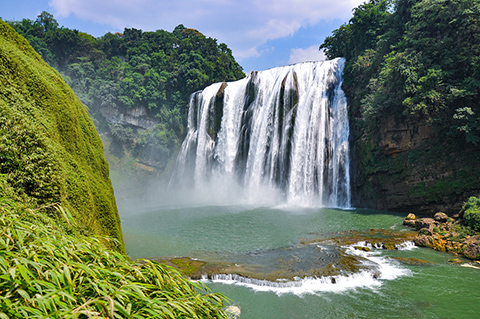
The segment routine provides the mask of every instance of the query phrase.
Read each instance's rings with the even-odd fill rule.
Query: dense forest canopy
[[[206,37],[196,30],[180,25],[171,32],[160,30],[149,32],[127,27],[123,33],[108,33],[98,38],[79,31],[61,27],[51,14],[43,11],[35,21],[24,19],[20,21],[8,21],[13,28],[27,39],[44,60],[60,72],[79,98],[89,107],[92,114],[97,120],[97,129],[102,132],[108,132],[113,141],[132,152],[135,157],[147,160],[154,160],[166,163],[184,136],[189,96],[194,92],[215,82],[236,80],[245,76],[241,67],[233,58],[231,50],[224,43],[218,44],[215,38]],[[147,110],[147,114],[159,123],[155,128],[138,130],[133,127],[114,125],[107,125],[100,115],[100,108],[111,108],[123,110],[141,107]]]
[[[320,47],[325,50],[329,59],[342,56],[347,58],[344,87],[349,97],[352,108],[352,115],[365,120],[364,127],[373,132],[388,117],[393,116],[400,120],[408,118],[420,118],[429,122],[436,128],[441,137],[476,145],[480,142],[480,0],[370,0],[354,9],[352,18],[329,36]]]

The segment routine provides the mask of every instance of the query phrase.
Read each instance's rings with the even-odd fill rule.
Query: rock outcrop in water
[[[190,102],[188,132],[179,154],[174,180],[191,184],[192,177],[197,188],[201,188],[214,180],[219,188],[226,179],[249,189],[267,188],[276,190],[291,203],[340,207],[350,207],[350,177],[349,126],[346,100],[341,88],[344,59],[336,59],[328,62],[309,62],[252,73],[246,78],[235,82],[214,84],[192,95]]]
[[[476,260],[480,260],[480,235],[466,227],[462,226],[462,220],[458,214],[454,216],[456,219],[451,218],[442,212],[437,212],[433,218],[417,218],[414,214],[409,214],[405,219],[403,223],[407,226],[412,227],[418,230],[418,234],[414,240],[415,244],[422,247],[428,247],[440,251],[452,253],[458,255],[462,255],[470,259]]]

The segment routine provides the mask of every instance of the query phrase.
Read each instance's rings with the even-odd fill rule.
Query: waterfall
[[[242,80],[226,83],[216,83],[192,95],[189,103],[188,132],[178,156],[173,180],[199,189],[213,183],[220,188],[225,187],[217,179],[234,181],[244,189],[255,190],[268,188],[278,191],[289,204],[312,206],[350,207],[349,127],[346,98],[341,88],[344,59],[340,58],[323,62],[306,62],[252,73]]]

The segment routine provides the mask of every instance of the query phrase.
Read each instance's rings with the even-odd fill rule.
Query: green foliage
[[[108,33],[101,37],[95,38],[79,31],[61,27],[51,14],[44,12],[35,20],[9,21],[10,25],[28,40],[35,49],[47,62],[58,70],[75,93],[88,107],[98,122],[104,122],[100,110],[112,110],[124,113],[129,109],[141,108],[147,110],[148,116],[159,121],[160,126],[148,132],[137,130],[132,131],[135,140],[139,140],[140,144],[134,147],[129,138],[125,145],[117,145],[126,155],[128,150],[140,156],[144,159],[148,157],[162,158],[164,167],[186,134],[186,128],[189,98],[192,93],[216,82],[237,80],[245,76],[240,66],[233,57],[230,49],[223,43],[217,45],[217,40],[205,36],[196,30],[179,25],[171,32],[160,30],[149,32],[131,28],[126,28],[123,33]],[[96,127],[118,142],[118,126],[105,127]],[[158,135],[168,136],[172,141],[167,141]],[[154,154],[155,149],[160,153]]]
[[[453,226],[453,230],[456,234],[456,235],[449,238],[449,240],[463,243],[468,236],[471,236],[476,235],[476,232],[474,231],[469,227],[460,224],[456,224]]]
[[[122,236],[118,214],[109,176],[108,164],[103,157],[103,146],[87,110],[65,83],[60,75],[45,63],[24,38],[20,36],[7,24],[0,20],[0,174],[2,178],[3,186],[14,199],[30,202],[37,205],[56,202],[70,210],[75,218],[82,221],[84,228],[94,234],[105,235],[116,238],[122,243],[118,248],[123,251]],[[45,28],[52,27],[46,23]]]
[[[476,231],[480,231],[480,199],[475,197],[470,197],[463,207],[465,224],[470,227],[474,230]]]
[[[105,249],[98,238],[67,235],[66,230],[57,226],[59,220],[53,220],[44,214],[41,209],[24,209],[8,202],[4,198],[0,201],[0,318],[7,318],[228,318],[222,309],[225,300],[222,295],[210,293],[206,287],[199,283],[193,283],[184,278],[174,269],[148,260],[132,261],[121,253]],[[65,209],[57,206],[62,218],[72,228],[78,227]]]
[[[464,142],[476,145],[480,140],[480,50],[480,0],[371,0],[354,9],[354,15],[349,22],[333,32],[322,45],[329,58],[343,56],[347,58],[345,70],[345,89],[352,101],[354,115],[364,117],[366,128],[374,131],[389,115],[399,119],[416,118],[420,117],[433,124],[439,134],[444,138],[461,138]]]

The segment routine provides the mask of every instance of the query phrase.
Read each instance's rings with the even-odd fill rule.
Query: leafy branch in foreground
[[[98,238],[75,238],[58,229],[52,219],[40,210],[23,209],[4,199],[0,199],[0,318],[170,318],[228,318],[223,309],[225,300],[221,294],[208,293],[208,288],[199,283],[193,283],[184,278],[175,269],[148,260],[132,261],[126,256],[118,252],[106,249]],[[73,222],[66,210],[59,207],[58,212],[64,216],[68,223]]]

